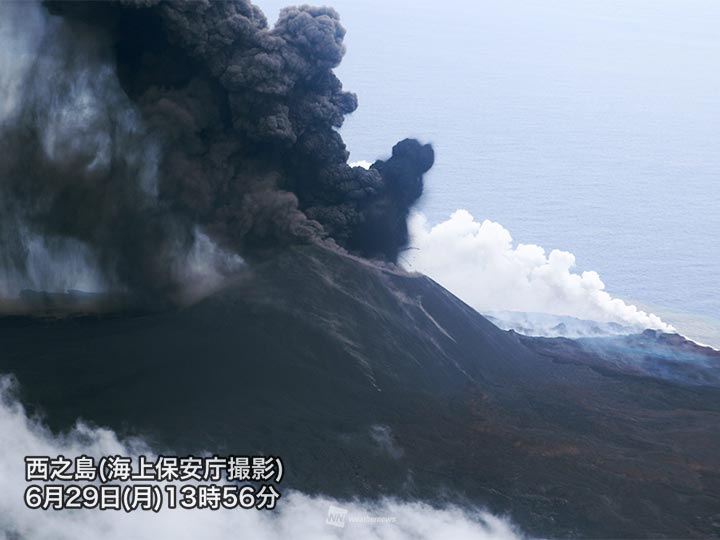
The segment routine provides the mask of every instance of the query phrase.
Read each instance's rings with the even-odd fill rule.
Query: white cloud
[[[405,268],[426,274],[481,312],[511,311],[533,313],[547,313],[587,320],[616,323],[640,329],[649,328],[670,331],[675,330],[655,315],[644,312],[618,298],[614,298],[604,290],[605,286],[595,271],[576,273],[571,270],[575,265],[575,256],[567,251],[553,250],[548,255],[542,247],[530,244],[514,244],[510,232],[498,223],[487,220],[480,223],[466,210],[456,210],[448,220],[431,227],[423,214],[414,212],[409,221],[411,248],[402,256]]]
[[[354,167],[361,167],[365,169],[369,169],[372,165],[373,164],[369,161],[365,160],[358,160],[360,161],[356,161],[349,163],[349,166]]]
[[[25,507],[23,494],[27,484],[24,477],[24,456],[63,456],[70,458],[83,454],[98,457],[104,455],[150,455],[152,451],[141,441],[121,441],[111,430],[90,427],[80,422],[67,434],[54,434],[35,419],[30,418],[14,397],[10,377],[0,377],[0,534],[2,540],[21,538],[29,540],[104,540],[223,539],[240,537],[258,540],[289,538],[294,540],[327,539],[373,540],[448,539],[512,540],[521,537],[508,522],[484,512],[450,507],[436,509],[422,503],[385,499],[377,502],[361,501],[340,501],[326,497],[311,496],[298,492],[280,490],[282,496],[275,511],[239,510],[162,510],[158,513],[87,510],[31,510]],[[347,520],[343,528],[327,525],[326,520],[331,505],[347,510]],[[367,523],[367,518],[394,518],[394,523],[381,522]]]

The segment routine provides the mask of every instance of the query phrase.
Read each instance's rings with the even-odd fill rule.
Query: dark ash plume
[[[334,9],[306,7],[284,9],[272,30],[259,8],[244,0],[221,2],[161,2],[148,0],[108,3],[46,2],[42,44],[15,94],[16,111],[1,118],[0,141],[8,149],[0,160],[0,200],[4,216],[0,222],[4,266],[28,273],[28,238],[39,238],[46,252],[66,253],[69,241],[97,266],[104,282],[147,296],[169,297],[182,285],[184,268],[200,237],[213,244],[216,258],[224,260],[237,254],[252,259],[265,251],[298,242],[330,241],[360,255],[394,261],[407,240],[406,218],[410,207],[422,193],[422,175],[433,165],[433,148],[408,139],[397,144],[386,161],[378,161],[368,170],[347,165],[348,152],[337,130],[357,105],[356,96],[345,91],[331,70],[342,61],[344,31]],[[2,11],[18,10],[6,4]]]

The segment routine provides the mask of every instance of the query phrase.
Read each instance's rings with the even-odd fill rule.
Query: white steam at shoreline
[[[24,475],[24,457],[29,455],[73,458],[82,454],[98,457],[105,455],[152,455],[152,451],[140,440],[121,441],[112,430],[92,427],[79,422],[70,433],[54,434],[36,419],[30,418],[14,396],[14,385],[10,377],[1,375],[0,380],[0,509],[0,540],[22,539],[31,540],[126,540],[191,539],[204,538],[210,540],[242,537],[257,540],[290,538],[300,540],[342,538],[356,540],[456,539],[513,540],[522,537],[508,522],[484,512],[453,507],[438,509],[419,502],[407,502],[389,498],[378,501],[343,501],[284,490],[279,486],[282,495],[275,511],[239,510],[162,510],[158,513],[137,511],[128,514],[123,511],[105,510],[31,510],[25,507],[23,494],[27,485]],[[330,505],[348,510],[348,521],[342,529],[325,524]],[[394,522],[360,522],[366,517],[394,517]]]
[[[672,333],[675,329],[653,314],[642,311],[607,293],[604,285],[596,271],[587,271],[580,274],[571,271],[575,264],[574,254],[554,249],[547,255],[542,247],[530,244],[514,244],[510,232],[498,223],[487,220],[478,223],[467,210],[456,210],[447,221],[430,226],[426,217],[417,211],[409,218],[410,247],[401,258],[406,269],[426,274],[480,312],[509,312],[542,313],[621,325],[637,330],[649,328]]]

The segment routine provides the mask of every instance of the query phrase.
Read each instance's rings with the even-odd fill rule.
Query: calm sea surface
[[[691,337],[720,346],[720,68],[720,3],[713,0],[461,1],[328,0],[342,15],[348,52],[338,73],[346,88],[359,94],[360,106],[341,130],[355,160],[387,156],[394,142],[411,135],[434,143],[438,161],[428,177],[421,209],[434,223],[445,219],[457,208],[466,208],[478,219],[496,220],[512,232],[514,240],[574,252],[580,270],[597,270],[611,293],[651,309]],[[284,2],[258,1],[273,22]]]

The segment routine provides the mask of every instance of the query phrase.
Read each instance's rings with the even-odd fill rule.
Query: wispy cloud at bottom
[[[0,432],[3,436],[0,445],[0,539],[61,540],[193,539],[225,539],[239,536],[256,540],[291,538],[295,540],[328,539],[374,540],[447,539],[514,540],[522,536],[510,522],[480,510],[452,507],[436,508],[424,503],[385,498],[378,501],[341,501],[328,497],[310,496],[297,491],[283,491],[275,511],[242,510],[162,510],[157,513],[138,511],[128,513],[111,510],[29,510],[24,504],[25,479],[24,456],[64,456],[70,458],[84,454],[97,457],[104,455],[152,455],[152,450],[141,440],[121,440],[113,431],[79,422],[68,433],[53,433],[38,419],[29,417],[15,396],[15,384],[9,375],[0,379]],[[342,527],[326,523],[331,507],[341,508],[348,516]]]

